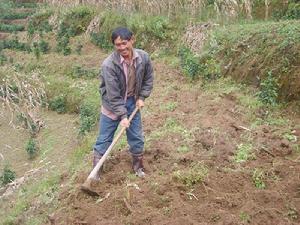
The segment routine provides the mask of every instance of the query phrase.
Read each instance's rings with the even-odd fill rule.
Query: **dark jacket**
[[[118,52],[114,51],[110,56],[106,58],[102,64],[100,77],[101,77],[100,91],[102,96],[102,105],[122,119],[127,117],[127,110],[125,106],[126,84],[126,78],[124,73],[122,64],[119,62],[121,61],[120,56]],[[135,95],[137,99],[141,99],[143,100],[149,96],[152,90],[153,86],[153,77],[154,79],[153,70],[149,55],[145,51],[138,49],[134,49],[139,55],[136,60],[136,82]]]

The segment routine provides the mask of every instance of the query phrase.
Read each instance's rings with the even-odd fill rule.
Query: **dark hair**
[[[124,27],[119,27],[115,29],[112,33],[111,40],[112,40],[112,44],[114,44],[114,41],[119,37],[123,40],[130,40],[132,38],[133,34],[130,30]]]

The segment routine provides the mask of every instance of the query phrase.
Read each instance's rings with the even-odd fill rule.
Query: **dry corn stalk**
[[[23,124],[30,132],[34,137],[37,133],[43,125],[43,122],[40,117],[40,109],[45,102],[46,96],[44,84],[40,81],[39,77],[39,73],[35,72],[28,74],[23,74],[15,71],[11,68],[5,66],[0,68],[0,100],[2,108],[8,109],[11,114],[11,118],[9,123],[15,128],[16,127],[14,123],[16,115],[17,115]]]

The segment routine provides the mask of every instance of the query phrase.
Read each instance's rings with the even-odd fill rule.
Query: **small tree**
[[[6,165],[3,170],[2,175],[0,177],[0,185],[3,186],[15,180],[16,176],[16,173],[10,169],[8,165]]]

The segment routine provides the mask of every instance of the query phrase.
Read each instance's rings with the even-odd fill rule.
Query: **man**
[[[104,154],[112,142],[114,135],[119,123],[122,126],[127,128],[126,133],[129,146],[129,150],[132,156],[132,167],[137,176],[141,177],[145,176],[143,164],[144,138],[142,128],[141,114],[139,110],[130,123],[128,118],[137,106],[140,110],[144,105],[144,101],[151,93],[153,86],[153,70],[149,56],[145,51],[133,47],[135,40],[132,32],[125,27],[119,27],[114,30],[111,37],[115,50],[112,54],[105,59],[101,68],[101,79],[100,90],[102,97],[102,103],[100,121],[100,128],[98,137],[94,147],[94,153],[93,164],[94,168]]]

